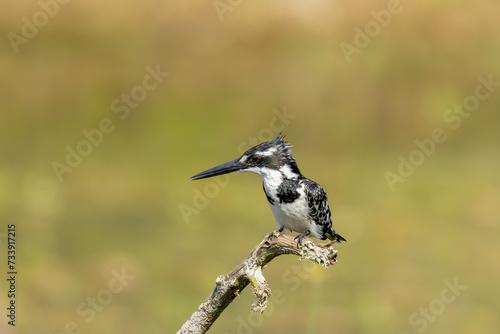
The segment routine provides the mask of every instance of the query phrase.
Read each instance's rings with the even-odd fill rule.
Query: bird
[[[302,245],[303,238],[309,236],[324,240],[328,239],[335,242],[347,241],[332,228],[331,209],[329,205],[326,192],[319,184],[303,176],[298,167],[296,162],[289,149],[292,145],[285,140],[285,136],[280,132],[276,138],[259,144],[247,150],[239,158],[209,169],[195,175],[189,179],[198,180],[230,173],[251,172],[260,175],[263,181],[263,188],[269,205],[277,223],[279,233],[289,231],[300,233],[295,238],[298,247]],[[275,230],[267,237],[271,240],[275,234]]]

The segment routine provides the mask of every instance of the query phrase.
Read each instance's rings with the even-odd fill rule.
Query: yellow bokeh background
[[[7,278],[7,225],[16,223],[17,311],[16,327],[7,325],[8,282],[2,278],[0,333],[175,333],[212,290],[217,276],[234,268],[276,225],[257,175],[240,174],[192,182],[188,177],[239,156],[243,150],[282,131],[293,145],[293,153],[303,174],[324,186],[333,208],[334,228],[349,242],[337,245],[339,263],[327,271],[286,255],[273,261],[264,272],[274,294],[270,308],[260,317],[249,312],[254,298],[249,289],[236,299],[215,323],[210,333],[499,333],[499,314],[500,132],[500,27],[498,2],[414,1],[195,1],[186,2],[132,1],[120,2],[31,0],[20,2],[2,1],[0,68],[0,138],[2,142],[0,172],[0,268]],[[118,292],[110,294],[116,271],[134,277]],[[435,130],[443,134],[439,143],[431,139]],[[71,150],[83,152],[79,158],[67,156]],[[93,133],[95,144],[90,144],[85,133]],[[471,111],[452,109],[465,103]],[[461,287],[454,292],[448,287],[455,282]],[[416,142],[426,143],[427,154]]]

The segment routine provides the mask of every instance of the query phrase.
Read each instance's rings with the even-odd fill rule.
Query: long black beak
[[[233,172],[235,172],[244,168],[247,167],[244,163],[239,162],[235,160],[223,164],[200,173],[195,175],[190,178],[192,180],[197,180],[210,177],[221,175]]]

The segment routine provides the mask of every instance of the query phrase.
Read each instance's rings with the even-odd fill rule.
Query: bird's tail
[[[339,243],[342,241],[346,242],[346,239],[345,239],[336,232],[335,230],[331,229],[330,231],[325,234],[328,239]]]

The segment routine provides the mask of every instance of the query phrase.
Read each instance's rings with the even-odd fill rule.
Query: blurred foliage
[[[22,34],[23,17],[30,21],[43,9],[37,0],[2,3],[0,67],[1,141],[0,188],[2,235],[13,221],[18,228],[19,311],[15,331],[2,320],[1,333],[60,333],[73,320],[84,333],[174,333],[213,289],[216,276],[230,271],[276,225],[262,192],[260,179],[254,175],[232,175],[227,179],[190,182],[189,176],[238,156],[255,138],[265,140],[282,125],[303,173],[324,186],[334,209],[334,228],[349,241],[339,246],[339,263],[328,272],[315,267],[300,275],[292,270],[305,264],[292,257],[277,258],[264,273],[277,297],[274,308],[257,317],[249,312],[253,297],[248,290],[227,309],[213,327],[212,333],[419,333],[497,333],[500,290],[499,247],[500,187],[499,122],[500,90],[494,92],[455,130],[443,118],[445,111],[474,93],[480,75],[500,82],[498,2],[402,1],[402,10],[347,62],[339,44],[354,44],[355,29],[374,20],[373,13],[388,8],[388,1],[287,1],[243,2],[224,13],[222,22],[211,0],[173,3],[154,1],[101,2],[93,1],[60,3],[56,13],[14,52],[8,33]],[[435,128],[442,128],[449,137],[402,183],[397,183],[392,192],[383,173],[397,173],[400,155],[407,159],[417,147],[414,141],[429,138]],[[76,150],[85,137],[82,131],[95,129],[107,117],[114,127],[59,183],[52,162],[65,163],[68,147]],[[78,307],[108,288],[114,270],[123,270],[136,277],[91,319],[78,313]],[[171,73],[124,117],[113,111],[113,102],[124,94],[139,94],[147,68]],[[468,287],[442,309],[438,308],[445,281],[455,280]],[[431,307],[435,316],[426,321],[420,310]],[[275,115],[286,112],[291,118],[278,121]],[[187,219],[181,208],[196,210]],[[0,294],[1,305],[7,305],[6,293]]]

